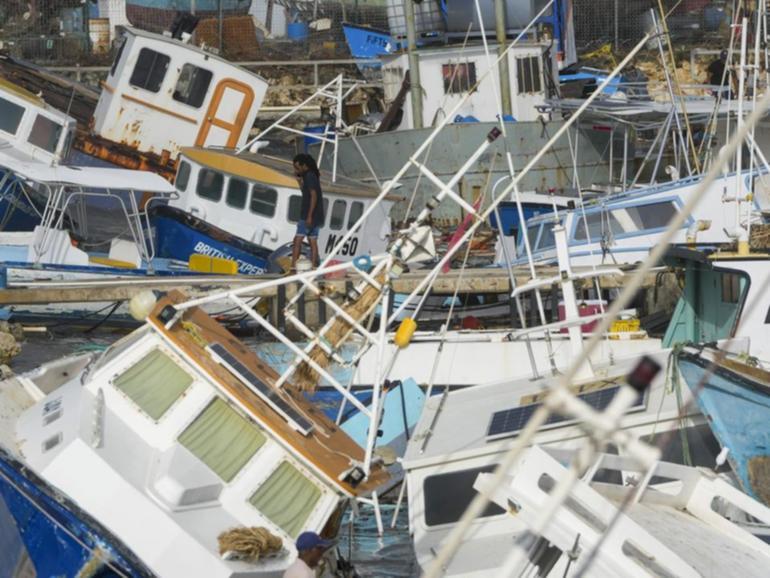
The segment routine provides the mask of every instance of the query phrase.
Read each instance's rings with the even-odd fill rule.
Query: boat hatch
[[[249,369],[225,349],[221,344],[215,343],[207,348],[215,361],[221,365],[248,387],[287,421],[292,428],[306,436],[313,430],[313,424],[287,403],[278,392],[266,384]]]
[[[288,461],[282,461],[274,471],[270,474],[249,499],[249,503],[274,524],[293,538],[296,538],[315,509],[322,495],[321,489],[307,477],[296,467]]]
[[[514,408],[495,412],[492,416],[487,431],[487,440],[491,441],[514,435],[523,429],[532,416],[543,403],[532,403]],[[579,399],[588,404],[598,411],[604,411],[610,404],[621,387],[616,385],[576,395]],[[558,414],[552,413],[544,424],[544,428],[556,425],[566,425],[576,420]],[[644,410],[646,403],[643,393],[638,399],[636,404],[628,411],[635,411]]]

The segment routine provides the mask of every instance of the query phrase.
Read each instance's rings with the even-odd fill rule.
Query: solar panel
[[[510,436],[522,430],[535,412],[543,404],[539,403],[531,404],[493,413],[487,432],[487,437],[493,439]],[[606,409],[621,388],[616,386],[577,395],[577,397],[599,411]],[[545,427],[574,420],[572,418],[552,413],[544,424]],[[641,395],[634,409],[643,405],[643,396]]]
[[[213,343],[209,348],[213,355],[214,359],[247,386],[287,421],[291,427],[304,435],[308,435],[313,428],[313,424],[285,401],[275,389],[268,386],[255,374],[230,353],[225,347],[218,343]]]

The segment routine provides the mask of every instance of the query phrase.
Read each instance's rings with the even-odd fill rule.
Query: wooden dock
[[[126,277],[107,280],[95,280],[71,282],[40,280],[21,284],[9,283],[7,288],[0,290],[0,305],[28,305],[58,303],[83,303],[124,301],[147,289],[164,292],[174,289],[182,290],[193,298],[205,294],[239,288],[262,281],[277,278],[277,275],[266,275],[258,278],[238,276],[189,276],[146,278]],[[432,287],[433,294],[453,294],[456,290],[461,294],[498,294],[511,292],[511,284],[507,270],[496,268],[454,270],[439,275]],[[429,270],[417,270],[406,273],[392,283],[395,292],[405,294],[413,291],[428,274]],[[606,275],[599,278],[601,289],[621,288],[629,277],[629,273],[625,275]],[[339,279],[327,279],[322,283],[331,292],[345,292],[355,278],[350,277]],[[530,272],[524,268],[514,271],[517,287],[531,281]],[[278,288],[273,287],[253,292],[253,296],[278,297]],[[538,270],[539,278],[553,277],[558,273],[555,267],[549,267]],[[647,276],[644,286],[649,287],[655,284],[656,271]],[[584,280],[578,283],[586,287],[594,286],[592,280]],[[290,286],[286,293],[295,293]],[[582,270],[576,268],[575,274]]]

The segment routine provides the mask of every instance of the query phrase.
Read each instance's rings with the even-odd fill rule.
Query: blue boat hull
[[[343,23],[343,29],[350,52],[354,59],[370,60],[396,52],[401,49],[401,45],[396,41],[386,32],[377,30],[369,27],[356,25],[347,23]],[[358,64],[359,68],[364,67],[380,68],[381,64],[377,63],[375,64]]]
[[[103,577],[119,576],[142,577],[154,576],[152,572],[107,530],[80,509],[67,498],[61,495],[7,453],[0,447],[0,496],[4,501],[18,529],[30,560],[35,567],[36,575],[41,577],[58,576],[73,577],[83,575]],[[110,560],[108,565],[93,560],[95,551],[101,553],[103,559]],[[86,566],[94,571],[81,573]]]
[[[729,448],[727,459],[737,476],[744,491],[761,502],[770,505],[770,445],[770,387],[752,379],[721,366],[711,369],[709,361],[698,356],[685,353],[679,356],[679,367],[682,375],[697,401],[701,411],[707,419],[715,436],[723,447]]]
[[[246,241],[178,209],[167,206],[158,206],[151,209],[151,221],[154,231],[157,257],[188,261],[191,255],[198,254],[234,260],[238,262],[238,273],[246,275],[258,275],[269,271],[271,251],[257,245]]]

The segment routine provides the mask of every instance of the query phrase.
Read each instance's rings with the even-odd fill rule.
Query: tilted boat
[[[376,490],[388,480],[383,468],[287,383],[276,387],[277,374],[198,308],[174,309],[184,298],[176,292],[161,300],[148,316],[146,324],[100,354],[91,353],[50,362],[33,371],[0,382],[3,412],[0,425],[0,490],[19,526],[27,551],[39,575],[69,575],[100,570],[130,576],[280,576],[295,556],[294,538],[307,529],[333,538],[339,527],[342,514],[352,502],[377,506]],[[251,527],[253,555],[247,559],[227,535]]]

